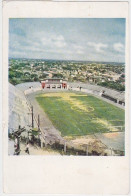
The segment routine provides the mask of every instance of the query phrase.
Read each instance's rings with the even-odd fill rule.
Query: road
[[[36,146],[34,146],[30,144],[29,147],[29,151],[30,155],[56,155],[60,155],[60,153],[51,149],[47,149],[43,148],[42,149],[39,147],[35,145]],[[10,155],[14,155],[14,142],[13,140],[9,140],[9,141],[8,145],[9,143],[8,150],[9,148],[8,153]],[[25,152],[26,146],[25,144],[21,142],[20,144],[20,148],[21,150],[20,155],[28,155],[29,157],[29,154],[28,154]]]

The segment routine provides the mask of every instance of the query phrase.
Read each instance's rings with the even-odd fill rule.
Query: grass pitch
[[[51,92],[49,93],[42,94],[37,97],[36,98],[38,102],[43,109],[47,114],[49,118],[52,122],[55,127],[61,132],[62,136],[79,136],[96,133],[103,133],[111,131],[115,132],[116,131],[124,131],[124,124],[125,114],[124,110],[97,98],[93,96],[79,93],[66,92],[62,92],[56,93]]]

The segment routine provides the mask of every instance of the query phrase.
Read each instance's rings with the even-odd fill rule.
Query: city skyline
[[[83,18],[79,19],[75,18],[66,18],[29,19],[9,19],[9,57],[12,58],[48,59],[65,60],[84,61],[117,62],[125,62],[125,19],[115,18],[117,19],[91,19]]]

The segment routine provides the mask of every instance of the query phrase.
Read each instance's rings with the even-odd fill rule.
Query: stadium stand
[[[88,83],[87,84],[83,83],[69,83],[70,89],[71,87],[74,88],[78,88],[82,87],[82,89],[87,89],[89,93],[96,94],[94,95],[99,95],[116,103],[118,103],[122,105],[125,105],[125,92],[121,92],[111,89],[103,87],[97,85],[93,85]]]
[[[22,127],[25,127],[28,131],[29,127],[26,125],[29,125],[31,122],[31,115],[29,115],[30,111],[30,108],[25,97],[24,93],[17,88],[11,84],[9,82],[9,122],[8,129],[9,127],[9,132],[13,132],[11,131],[18,129],[19,125]]]
[[[32,88],[35,89],[40,88],[41,90],[41,83],[39,82],[25,82],[27,83],[23,83],[16,85],[16,88],[22,91],[24,91]]]

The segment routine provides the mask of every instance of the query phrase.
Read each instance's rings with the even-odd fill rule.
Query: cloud
[[[115,43],[113,46],[114,50],[118,52],[124,52],[124,45],[120,43]]]
[[[104,49],[108,47],[108,45],[107,44],[99,43],[91,42],[86,43],[88,44],[88,46],[94,47],[94,48],[96,51],[102,53],[100,52],[104,52],[103,48]]]
[[[83,46],[75,44],[70,44],[69,47],[71,51],[72,49],[72,52],[80,55],[85,53],[85,48]]]
[[[56,41],[64,41],[64,37],[61,35],[57,35],[59,36],[52,36],[54,37],[53,40]]]
[[[63,47],[67,46],[67,44],[64,37],[61,35],[53,35],[55,34],[51,35],[46,35],[48,34],[44,35],[42,39],[41,40],[42,45],[45,46],[53,48],[55,47],[59,48],[63,48]]]
[[[10,56],[14,57],[24,57],[24,56],[33,58],[64,59],[84,60],[111,61],[124,61],[124,57],[125,55],[124,50],[125,46],[123,45],[125,37],[125,22],[120,21],[112,19],[27,19],[21,20],[17,19],[13,19],[10,23],[10,28],[9,41],[10,39],[9,48],[9,52]]]
[[[61,48],[65,47],[67,45],[63,36],[61,35],[57,35],[59,36],[55,36],[52,40],[53,43],[56,47]]]
[[[56,41],[55,43],[54,41],[54,45],[59,48],[62,48],[66,46],[67,45],[66,42],[62,41],[64,42],[60,41]]]
[[[76,53],[79,54],[84,54],[84,51],[81,50],[77,50]]]

